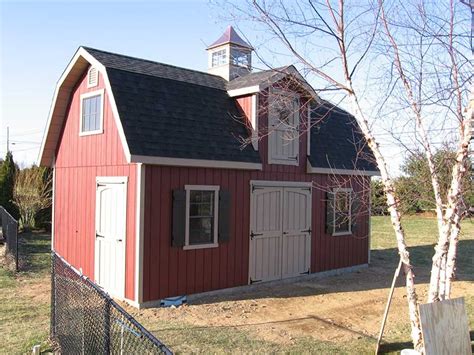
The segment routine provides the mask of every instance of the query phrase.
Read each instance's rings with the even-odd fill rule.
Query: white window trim
[[[218,216],[219,198],[219,194],[220,186],[214,185],[185,185],[186,197],[186,214],[185,237],[185,244],[183,247],[184,250],[200,249],[207,248],[213,248],[218,247]],[[214,191],[214,234],[213,243],[194,245],[189,245],[189,224],[190,202],[190,191]]]
[[[103,89],[85,93],[80,95],[80,101],[79,124],[79,136],[86,136],[91,135],[102,134],[103,132],[104,106],[105,108],[104,98],[104,94],[105,90]],[[100,126],[98,130],[82,132],[83,107],[83,100],[94,96],[98,96],[99,94],[101,97],[101,108],[99,120],[100,124]]]
[[[351,212],[352,204],[352,195],[353,189],[351,188],[336,188],[334,189],[333,190],[334,197],[333,210],[333,231],[332,236],[344,236],[351,235],[352,233],[352,210]],[[336,219],[336,200],[337,192],[342,192],[349,193],[349,222],[348,227],[349,225],[349,231],[335,232],[336,227],[335,223]]]
[[[300,137],[298,134],[297,141],[297,148],[296,159],[287,159],[273,158],[272,153],[273,147],[271,146],[273,141],[270,136],[268,133],[267,155],[268,153],[268,164],[275,165],[281,165],[300,166]],[[275,97],[282,96],[293,98],[298,100],[298,121],[296,126],[299,128],[301,121],[301,114],[300,110],[301,106],[301,98],[299,94],[293,92],[289,92],[281,89],[277,89],[273,88],[268,102],[272,105],[272,101],[275,100]],[[267,117],[267,126],[270,127],[271,123],[271,115],[272,111],[269,106]]]
[[[98,85],[99,77],[99,73],[97,68],[93,66],[91,66],[88,71],[87,74],[87,88],[91,88],[99,86]],[[90,74],[93,69],[95,69],[96,73],[96,80],[91,85],[90,80]]]

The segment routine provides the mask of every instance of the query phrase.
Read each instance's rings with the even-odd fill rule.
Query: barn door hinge
[[[252,185],[252,193],[257,189],[264,189],[264,187],[256,186],[257,185]]]
[[[255,239],[253,238],[257,236],[261,236],[264,234],[262,233],[254,233],[253,230],[250,234],[251,240]]]
[[[106,186],[106,184],[98,183],[97,182],[97,187]]]
[[[294,160],[298,160],[298,155],[297,155],[293,157],[289,157],[286,159]]]
[[[308,268],[309,269],[305,272],[300,273],[301,275],[306,274],[310,275],[308,274],[310,274],[310,269]]]
[[[261,280],[253,280],[251,277],[250,279],[250,284],[252,284],[257,283],[263,281]]]
[[[302,233],[310,233],[310,235],[312,231],[311,227],[306,230],[299,231]]]

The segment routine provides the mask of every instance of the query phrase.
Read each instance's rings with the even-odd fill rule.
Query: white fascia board
[[[254,86],[253,86],[236,89],[232,90],[228,90],[227,92],[230,97],[236,97],[246,95],[253,94],[257,93],[261,91],[261,87],[258,85]]]
[[[154,165],[175,166],[193,167],[212,168],[231,169],[254,170],[262,170],[262,163],[256,163],[238,162],[230,161],[209,160],[193,159],[175,158],[163,157],[158,157],[135,155],[131,155],[131,162],[136,163],[141,163]]]
[[[117,108],[109,80],[107,75],[106,68],[82,47],[80,47],[76,52],[58,81],[56,87],[49,113],[48,119],[41,146],[38,161],[40,165],[51,166],[53,157],[49,158],[44,157],[46,144],[48,140],[49,132],[51,127],[55,109],[60,92],[66,91],[69,95],[76,81],[65,84],[66,80],[74,68],[81,57],[85,59],[89,64],[97,68],[98,72],[102,74],[106,88],[107,93],[111,106],[116,125],[121,141],[127,161],[130,162],[130,153],[128,145],[126,141],[122,125],[119,117]],[[66,119],[64,115],[63,120]],[[62,121],[60,125],[62,127]]]
[[[324,168],[316,167],[312,167],[308,159],[307,164],[307,173],[315,173],[333,175],[342,175],[365,176],[380,176],[380,172],[378,171],[355,170],[347,169]]]

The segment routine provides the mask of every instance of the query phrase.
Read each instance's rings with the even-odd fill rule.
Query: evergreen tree
[[[17,170],[14,162],[13,157],[11,152],[7,152],[5,159],[3,163],[0,167],[0,205],[4,207],[15,219],[19,218],[18,210],[16,206],[13,202],[13,195],[15,179],[16,170]]]

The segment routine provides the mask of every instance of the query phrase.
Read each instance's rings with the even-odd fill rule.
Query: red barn
[[[378,173],[353,116],[321,99],[293,66],[257,72],[251,72],[251,48],[230,27],[209,49],[209,74],[85,47],[79,48],[58,82],[40,155],[40,165],[54,167],[53,249],[112,295],[140,307],[153,305],[164,298],[287,278],[330,270],[368,265],[370,228],[367,210],[371,176]]]

